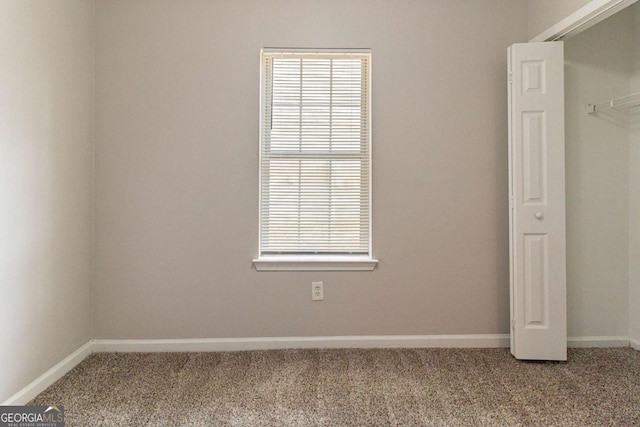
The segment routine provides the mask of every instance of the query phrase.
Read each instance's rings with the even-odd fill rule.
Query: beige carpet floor
[[[67,426],[109,425],[114,426],[259,426],[362,426],[366,425],[447,426],[610,426],[640,425],[640,352],[625,349],[571,349],[568,362],[524,362],[513,359],[507,349],[400,349],[378,350],[288,350],[216,353],[93,354],[30,403],[39,405],[60,404],[65,406]]]

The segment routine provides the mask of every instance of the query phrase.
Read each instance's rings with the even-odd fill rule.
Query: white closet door
[[[566,259],[565,214],[564,97],[564,59],[563,42],[513,44],[508,51],[509,75],[509,144],[511,316],[511,352],[517,359],[548,360],[567,360],[566,313]]]

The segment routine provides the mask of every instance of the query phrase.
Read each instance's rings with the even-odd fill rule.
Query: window
[[[253,262],[258,270],[372,270],[377,262],[371,259],[371,195],[370,54],[369,50],[325,51],[264,49],[262,53],[261,77],[260,212],[259,258]]]

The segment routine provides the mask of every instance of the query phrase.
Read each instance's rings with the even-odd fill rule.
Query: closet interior
[[[565,40],[566,220],[567,252],[567,324],[569,336],[600,336],[616,334],[621,337],[630,337],[632,346],[637,349],[640,344],[640,1],[579,34]]]

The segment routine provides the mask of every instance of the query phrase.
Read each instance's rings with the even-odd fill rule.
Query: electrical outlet
[[[324,282],[312,282],[312,300],[315,301],[319,301],[324,300],[323,283]]]

